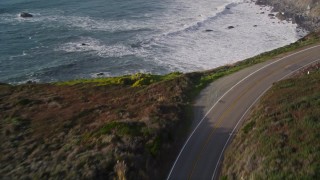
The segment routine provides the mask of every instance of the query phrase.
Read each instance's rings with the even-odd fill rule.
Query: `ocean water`
[[[186,72],[204,70],[235,62],[293,42],[307,33],[290,22],[274,19],[268,16],[271,12],[271,7],[258,7],[252,1],[234,0],[89,0],[58,0],[52,1],[30,0],[0,0],[0,82],[19,83],[30,80],[40,82],[49,82],[73,79],[95,77],[99,74],[103,76],[115,76],[140,72],[145,73],[163,74],[175,71]],[[35,16],[32,18],[19,18],[19,12],[29,12]],[[228,29],[229,25],[235,28]]]

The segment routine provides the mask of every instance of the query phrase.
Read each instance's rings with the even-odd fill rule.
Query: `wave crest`
[[[93,38],[85,38],[83,37],[78,40],[73,42],[69,42],[64,44],[60,47],[56,49],[57,51],[74,52],[84,52],[91,53],[97,55],[101,57],[121,57],[131,55],[136,55],[136,50],[121,44],[112,45],[108,45],[110,46],[104,44],[98,40]]]

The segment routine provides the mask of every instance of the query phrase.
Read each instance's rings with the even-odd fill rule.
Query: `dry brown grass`
[[[160,163],[159,155],[169,149],[176,138],[174,131],[178,124],[186,124],[186,119],[182,111],[188,104],[189,100],[186,95],[192,88],[192,81],[186,76],[134,88],[129,85],[103,85],[95,83],[83,83],[65,86],[46,84],[29,84],[14,86],[0,84],[0,177],[13,179],[20,178],[43,179],[51,178],[58,179],[114,179],[150,179],[150,177],[162,177],[159,173]]]

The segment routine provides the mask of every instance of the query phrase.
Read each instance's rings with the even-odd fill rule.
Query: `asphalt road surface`
[[[256,65],[215,81],[201,93],[194,105],[195,111],[195,117],[192,127],[192,131],[173,164],[167,179],[174,180],[188,180],[186,179],[205,180],[218,179],[220,170],[220,165],[223,158],[223,153],[225,149],[245,117],[248,112],[264,93],[271,87],[273,83],[287,77],[291,74],[308,65],[320,61],[320,45],[309,47],[299,51]]]

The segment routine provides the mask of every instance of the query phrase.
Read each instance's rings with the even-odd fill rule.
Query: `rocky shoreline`
[[[284,18],[288,20],[292,20],[293,23],[296,23],[301,27],[309,31],[315,31],[320,29],[320,1],[318,0],[298,0],[294,1],[290,0],[281,0],[283,1],[275,0],[257,0],[255,4],[262,5],[268,5],[273,7],[273,11],[280,12],[279,15],[280,13],[283,17],[281,18]]]

